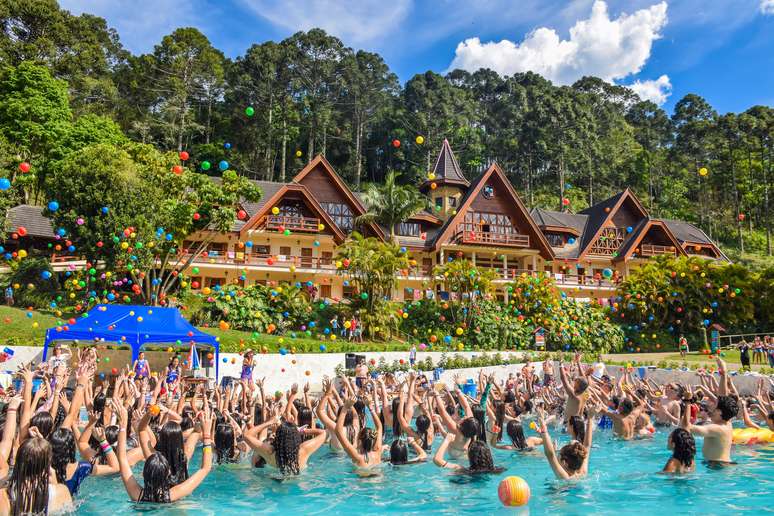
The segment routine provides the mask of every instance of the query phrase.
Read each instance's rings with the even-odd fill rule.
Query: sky
[[[379,53],[403,82],[428,69],[440,73],[459,67],[471,71],[486,67],[505,75],[528,70],[539,73],[557,84],[570,84],[584,75],[594,75],[612,83],[630,86],[640,95],[671,111],[675,103],[687,93],[700,94],[721,113],[743,111],[754,105],[774,105],[774,0],[288,0],[60,0],[60,5],[76,14],[86,12],[104,17],[119,33],[124,47],[136,54],[150,52],[163,36],[182,26],[197,27],[228,57],[237,57],[253,44],[269,40],[278,41],[298,31],[319,27],[340,38],[347,46]]]

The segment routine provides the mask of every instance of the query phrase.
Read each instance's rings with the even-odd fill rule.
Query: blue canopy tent
[[[214,348],[215,355],[216,382],[218,377],[219,363],[219,344],[216,337],[202,332],[193,326],[182,316],[177,308],[154,307],[135,305],[96,305],[89,312],[65,329],[59,327],[46,330],[45,346],[42,360],[46,359],[48,347],[51,342],[62,340],[105,341],[132,346],[132,363],[136,360],[141,349],[147,344],[190,346],[192,342],[201,345],[208,345]]]

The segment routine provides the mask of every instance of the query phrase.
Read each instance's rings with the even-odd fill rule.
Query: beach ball
[[[201,164],[201,169],[206,171],[210,169],[211,168],[211,164],[210,162],[205,160]]]
[[[245,108],[245,112],[246,116],[251,117],[255,114],[255,111],[253,107],[251,106],[249,106]]]
[[[420,135],[419,135],[415,138],[415,142],[419,145],[422,145],[424,142],[424,137]]]
[[[509,476],[502,480],[498,487],[498,495],[501,501],[504,506],[522,506],[528,503],[531,495],[529,486],[525,480],[517,476]]]

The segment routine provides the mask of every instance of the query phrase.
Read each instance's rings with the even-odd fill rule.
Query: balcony
[[[671,246],[667,246],[647,244],[642,244],[636,253],[640,256],[647,257],[661,255],[675,255],[676,251],[675,247]]]
[[[484,225],[472,223],[459,223],[456,232],[452,238],[452,242],[463,244],[505,246],[523,248],[528,248],[530,244],[529,235],[523,235],[511,232],[514,228],[503,226],[498,226]],[[501,230],[499,231],[490,231],[494,228]],[[490,230],[484,230],[481,228],[487,228]]]
[[[279,231],[288,230],[297,232],[318,233],[321,219],[309,217],[286,216],[280,215],[268,215],[259,227],[268,230],[274,230]]]
[[[268,267],[279,269],[288,269],[292,266],[298,268],[325,271],[336,271],[335,261],[333,258],[323,257],[282,255],[254,254],[239,252],[228,252],[224,254],[204,252],[194,258],[192,263],[197,264],[205,263],[210,264],[235,265],[245,266]],[[185,261],[191,255],[186,252],[181,260]]]

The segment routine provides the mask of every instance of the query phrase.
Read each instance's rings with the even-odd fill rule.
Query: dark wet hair
[[[583,378],[576,378],[575,382],[577,383],[577,387],[578,388],[574,389],[575,394],[580,394],[586,391],[588,387],[588,381]]]
[[[495,423],[497,430],[497,439],[498,441],[502,439],[503,430],[505,414],[505,402],[497,400],[493,402],[494,407],[495,419]]]
[[[49,470],[51,466],[52,456],[51,446],[45,439],[38,437],[26,439],[20,446],[16,455],[16,461],[8,482],[7,493],[10,505],[10,513],[15,516],[25,514],[47,514],[48,508]]]
[[[360,428],[365,428],[365,403],[361,399],[357,399],[353,405],[353,409],[354,408],[359,420]]]
[[[216,428],[214,438],[214,444],[216,455],[216,462],[219,464],[224,463],[234,462],[235,440],[234,431],[231,425],[226,423],[216,425]]]
[[[102,422],[107,398],[105,392],[100,392],[94,397],[93,402],[93,410],[98,414],[100,423]]]
[[[360,431],[358,435],[358,442],[364,453],[372,452],[377,442],[377,435],[375,430],[371,428],[363,427]]]
[[[486,412],[484,408],[478,405],[474,405],[471,409],[473,416],[479,424],[478,428],[477,437],[480,440],[485,441],[486,437],[485,416]]]
[[[298,418],[297,416],[299,426],[303,426],[306,425],[313,428],[313,414],[311,409],[303,405],[298,411]]]
[[[277,429],[274,436],[273,445],[278,469],[283,474],[299,474],[300,469],[299,462],[299,450],[302,440],[301,436],[296,425],[288,422],[283,422]]]
[[[673,443],[673,458],[681,462],[684,466],[689,467],[693,464],[696,451],[696,446],[694,437],[686,430],[682,428],[676,428],[670,435],[671,442]]]
[[[470,444],[468,449],[469,471],[473,473],[493,472],[500,471],[500,469],[495,467],[490,449],[486,442],[478,440],[474,440]]]
[[[631,399],[626,398],[622,400],[619,406],[620,413],[624,416],[629,415],[634,409],[634,405]]]
[[[170,503],[170,489],[173,485],[172,480],[171,468],[169,463],[163,454],[159,452],[155,452],[149,456],[144,465],[143,470],[143,487],[140,496],[139,501],[157,503]]]
[[[416,424],[417,432],[420,436],[421,440],[421,445],[424,450],[429,451],[430,447],[428,443],[429,439],[429,429],[431,422],[430,418],[424,414],[420,414],[416,419]]]
[[[732,419],[737,416],[738,412],[738,402],[736,398],[732,396],[719,396],[717,400],[717,409],[721,411],[721,416],[724,421],[728,421]]]
[[[66,468],[68,464],[76,462],[76,444],[73,433],[69,428],[59,428],[52,433],[49,439],[51,445],[52,455],[52,467],[55,471],[58,483],[64,483],[67,479]]]
[[[392,443],[390,447],[390,463],[395,465],[406,464],[408,461],[408,447],[405,442],[401,439],[395,439]]]
[[[188,468],[188,462],[185,454],[183,437],[181,427],[179,423],[170,421],[164,424],[159,431],[155,450],[164,456],[171,471],[170,482],[172,486],[180,484],[189,477]]]
[[[575,439],[581,442],[585,442],[586,425],[585,421],[581,417],[577,416],[571,416],[569,420],[569,424],[572,430]]]
[[[397,397],[392,399],[392,415],[393,419],[392,426],[393,435],[396,439],[402,435],[402,429],[398,417],[400,399]]]
[[[771,421],[774,421],[774,410],[773,410],[769,412],[767,416],[767,419]]]
[[[263,424],[263,406],[257,403],[254,407],[254,425],[258,425]]]
[[[570,472],[577,472],[582,466],[584,461],[588,454],[588,450],[579,441],[572,441],[561,448],[559,454],[560,459],[569,471]]]
[[[37,427],[41,434],[44,438],[48,439],[52,432],[54,428],[54,420],[48,411],[40,411],[33,415],[30,422],[30,426]]]
[[[476,438],[479,434],[479,424],[477,420],[472,417],[468,417],[459,422],[458,426],[463,436],[467,438]]]
[[[67,414],[63,406],[59,403],[57,411],[56,416],[53,423],[55,429],[59,429],[62,424],[66,418]]]
[[[353,424],[354,419],[351,410],[348,410],[345,416],[344,423],[345,428],[347,432],[347,436],[350,442],[354,442],[356,436],[355,431]],[[344,405],[341,405],[337,411],[337,420],[338,417],[344,409]],[[393,427],[395,425],[398,417],[394,415]]]
[[[524,433],[522,424],[515,420],[510,420],[506,426],[506,432],[508,436],[511,440],[513,446],[520,450],[523,450],[527,448],[526,438]]]
[[[506,403],[510,403],[514,402],[516,398],[515,394],[512,390],[508,390],[505,394],[503,401]]]

